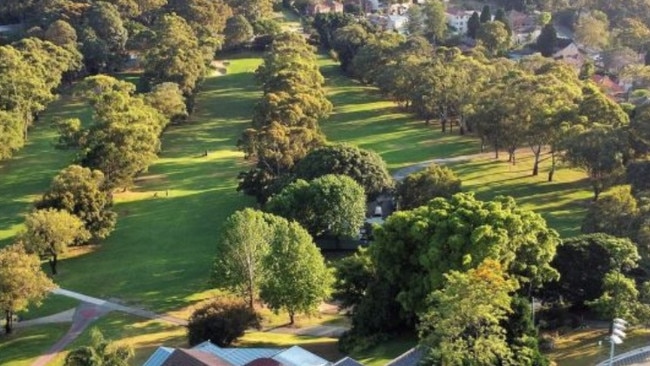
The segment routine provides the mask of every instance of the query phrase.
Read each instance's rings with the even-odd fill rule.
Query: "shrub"
[[[260,319],[257,313],[252,309],[247,306],[245,302],[232,298],[227,297],[217,299],[194,311],[189,320],[188,329],[188,342],[192,346],[208,340],[222,348],[229,345],[243,335],[246,329],[260,326]]]

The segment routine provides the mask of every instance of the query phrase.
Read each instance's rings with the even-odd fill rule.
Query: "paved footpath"
[[[188,324],[187,320],[171,316],[161,315],[144,309],[126,306],[105,300],[89,296],[83,294],[60,288],[53,290],[53,293],[64,296],[76,299],[86,303],[93,304],[109,310],[118,311],[150,319],[160,320],[177,325],[185,326]]]
[[[456,162],[461,162],[470,161],[474,159],[486,156],[491,153],[478,153],[480,154],[465,155],[447,158],[439,158],[423,161],[419,163],[402,168],[398,170],[392,175],[395,180],[400,181],[410,174],[418,171],[423,170],[433,163],[438,164],[444,164]]]

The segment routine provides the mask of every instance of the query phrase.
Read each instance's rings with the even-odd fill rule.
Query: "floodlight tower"
[[[620,318],[615,318],[612,323],[612,329],[610,337],[610,343],[611,345],[609,366],[613,366],[613,361],[615,349],[615,345],[623,344],[623,340],[626,336],[625,331],[628,322]]]

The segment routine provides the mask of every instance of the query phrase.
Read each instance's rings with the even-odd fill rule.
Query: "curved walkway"
[[[420,162],[400,169],[394,172],[392,175],[395,180],[400,181],[404,179],[408,175],[418,171],[423,170],[433,163],[438,164],[444,164],[458,162],[463,162],[470,161],[474,159],[484,157],[491,153],[479,153],[477,154],[463,155],[454,157],[444,158],[440,158],[432,159]]]

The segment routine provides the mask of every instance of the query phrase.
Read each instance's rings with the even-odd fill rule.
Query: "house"
[[[606,75],[600,75],[596,74],[591,77],[592,82],[593,82],[609,97],[614,100],[618,102],[624,100],[626,89],[611,78]]]
[[[337,13],[342,13],[344,7],[342,3],[337,2],[333,0],[323,0],[313,4],[308,5],[306,9],[306,15],[311,16],[321,13],[328,13],[332,12]]]
[[[467,26],[469,19],[475,11],[469,11],[454,9],[448,9],[446,12],[447,25],[452,29],[454,34],[461,35],[467,34]]]
[[[22,25],[20,24],[8,24],[6,25],[0,25],[0,33],[9,33],[19,31]]]
[[[577,69],[581,68],[585,62],[585,57],[580,51],[577,45],[570,39],[562,38],[558,38],[558,46],[552,56],[555,60],[557,60],[565,62]]]
[[[389,15],[387,18],[386,30],[395,31],[399,33],[404,35],[407,33],[408,17],[403,15]]]
[[[538,24],[537,20],[535,16],[513,10],[509,10],[506,14],[509,24],[513,32],[523,32],[532,28],[537,28]]]
[[[142,366],[335,366],[355,366],[360,364],[354,360],[347,357],[334,364],[298,346],[287,348],[226,348],[217,346],[208,341],[206,341],[190,349],[179,348],[159,347]]]

